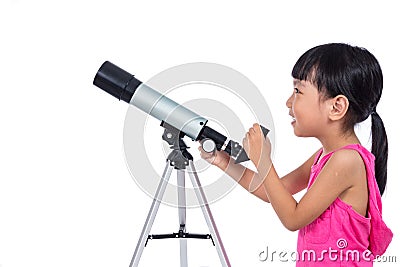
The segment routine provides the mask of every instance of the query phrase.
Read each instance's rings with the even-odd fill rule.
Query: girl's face
[[[300,137],[316,137],[320,136],[329,120],[326,115],[326,111],[324,103],[316,86],[314,86],[311,82],[302,80],[294,79],[293,84],[294,89],[292,94],[287,101],[286,105],[289,109],[289,115],[293,118],[292,125],[293,126],[295,135]]]

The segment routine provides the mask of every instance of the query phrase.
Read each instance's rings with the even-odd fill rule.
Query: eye
[[[294,93],[297,94],[301,93],[298,88],[294,88]]]

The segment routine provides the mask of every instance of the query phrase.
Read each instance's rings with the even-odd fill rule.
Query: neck
[[[317,138],[321,143],[323,147],[323,153],[324,155],[330,152],[340,148],[347,145],[354,144],[360,144],[360,142],[354,131],[355,130],[352,130],[345,133],[339,134],[332,132],[332,133],[322,137],[317,137]]]

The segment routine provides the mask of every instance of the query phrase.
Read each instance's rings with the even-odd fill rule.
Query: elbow
[[[292,232],[294,232],[300,229],[301,228],[290,226],[286,226],[285,224],[285,228]]]
[[[300,229],[301,227],[300,225],[295,222],[294,222],[290,220],[286,221],[282,221],[283,224],[285,228],[292,232],[294,232]]]

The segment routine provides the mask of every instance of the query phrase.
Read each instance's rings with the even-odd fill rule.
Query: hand
[[[229,155],[225,152],[220,151],[216,151],[209,153],[204,151],[201,145],[197,148],[200,152],[200,156],[209,163],[216,166],[223,168],[225,168],[229,161]]]
[[[254,164],[258,170],[263,165],[270,166],[271,162],[270,153],[271,155],[271,144],[269,138],[264,136],[259,124],[255,123],[251,129],[247,132],[243,141],[243,147],[247,154],[249,158]]]

